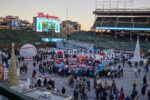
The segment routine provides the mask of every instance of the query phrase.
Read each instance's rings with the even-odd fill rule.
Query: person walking
[[[63,86],[61,93],[64,94],[65,94],[66,90]]]
[[[135,78],[137,78],[138,69],[136,67],[134,70]]]
[[[32,79],[36,78],[35,77],[34,71],[32,74]]]
[[[141,92],[144,96],[146,92],[146,86],[144,85],[141,90]]]
[[[143,78],[143,85],[147,84],[146,73]]]
[[[37,82],[37,87],[41,87],[41,80],[40,78]]]
[[[136,90],[137,83],[135,79],[133,82],[133,92],[137,91]]]
[[[43,82],[43,86],[46,87],[47,87],[47,79],[46,76]]]
[[[90,90],[90,80],[88,79],[87,82],[87,86],[89,92]]]
[[[36,69],[34,69],[33,72],[36,77]]]

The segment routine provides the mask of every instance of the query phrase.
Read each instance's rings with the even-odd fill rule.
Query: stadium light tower
[[[134,10],[134,0],[131,0],[132,4],[132,10]]]
[[[104,12],[104,0],[102,0],[102,9]]]
[[[111,0],[109,0],[109,8],[111,12]]]
[[[103,12],[106,8],[107,9],[112,7],[109,7],[109,5],[112,6],[112,3],[111,5],[112,0],[95,0],[96,4],[96,8],[95,6],[96,9],[101,9]]]
[[[117,0],[117,12],[119,8],[119,1]]]
[[[97,8],[98,4],[98,0],[96,0],[96,11],[98,7]]]
[[[124,0],[124,8],[126,12],[126,0]]]

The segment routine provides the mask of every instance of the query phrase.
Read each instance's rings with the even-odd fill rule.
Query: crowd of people
[[[71,61],[66,57],[62,57],[65,55],[59,54],[54,50],[49,52],[38,51],[38,54],[34,57],[33,58],[33,69],[31,78],[33,79],[37,79],[36,83],[31,87],[44,87],[50,90],[58,92],[65,94],[67,90],[63,85],[61,90],[60,90],[56,87],[55,86],[55,80],[50,79],[48,80],[45,76],[43,81],[42,83],[42,79],[38,78],[36,67],[38,66],[39,71],[43,77],[46,74],[52,75],[51,74],[59,75],[62,77],[66,77],[68,80],[68,87],[72,88],[74,89],[73,94],[73,100],[88,100],[88,96],[86,90],[90,92],[92,88],[92,83],[93,81],[93,86],[95,90],[95,92],[96,100],[140,100],[140,95],[138,94],[146,95],[148,96],[150,100],[150,91],[148,87],[147,74],[149,72],[150,58],[146,58],[149,59],[145,65],[143,61],[133,63],[127,60],[129,59],[124,57],[126,56],[120,56],[121,60],[116,57],[115,59],[114,57],[114,62],[108,63],[106,64],[101,61],[95,60],[86,60],[90,58],[86,57],[84,58],[86,59],[77,59],[73,62],[76,63],[82,63],[82,65],[84,61],[84,65],[79,66],[75,68],[70,67],[71,63]],[[126,94],[123,87],[119,88],[118,89],[117,84],[115,80],[117,78],[123,77],[124,75],[124,71],[125,63],[128,63],[129,66],[132,67],[134,66],[135,70],[134,69],[135,75],[137,78],[137,71],[140,75],[141,69],[143,67],[146,74],[143,78],[143,83],[141,88],[141,92],[136,89],[137,85],[136,79],[131,84],[133,85],[133,89],[131,95],[126,95]],[[28,71],[28,67],[29,67],[27,62],[25,62],[24,57],[20,57],[19,50],[16,49],[15,52],[17,59],[17,66],[20,70],[20,74],[23,73],[27,73]],[[1,61],[3,65],[7,68],[9,67],[9,62],[11,55],[11,50],[2,50],[1,53]],[[102,81],[101,83],[101,78],[106,78],[106,80],[103,85]],[[112,83],[110,85],[108,82],[109,79],[112,79]],[[57,63],[58,59],[59,58],[61,59],[59,64]],[[92,68],[89,68],[85,66],[88,65],[92,66]],[[90,80],[93,79],[94,81]],[[137,66],[142,66],[140,67]]]

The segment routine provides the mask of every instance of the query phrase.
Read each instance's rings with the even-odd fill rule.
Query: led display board
[[[43,17],[37,17],[36,20],[36,31],[39,32],[52,32],[50,31],[60,32],[60,20],[59,19],[55,19]]]

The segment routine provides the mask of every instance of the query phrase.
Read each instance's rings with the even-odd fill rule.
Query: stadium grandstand
[[[110,33],[114,35],[127,35],[131,37],[138,34],[138,35],[143,36],[147,39],[150,35],[150,9],[148,8],[143,9],[137,8],[139,9],[135,9],[132,7],[130,8],[126,6],[128,4],[124,4],[125,6],[124,8],[120,8],[118,7],[118,3],[115,4],[117,4],[117,8],[113,8],[111,7],[111,3],[109,3],[110,8],[105,9],[103,5],[102,8],[100,8],[96,7],[96,10],[92,13],[96,16],[95,21],[91,29],[97,33],[105,34],[109,34]],[[128,8],[130,9],[125,9]],[[110,1],[112,0],[108,0]],[[103,2],[101,3],[103,4]]]
[[[130,50],[134,51],[135,49],[137,38],[138,35],[140,38],[140,49],[145,51],[149,50],[150,46],[150,42],[149,44],[150,38],[150,9],[148,8],[140,9],[142,8],[138,7],[134,8],[134,1],[132,0],[96,0],[96,7],[94,12],[93,13],[95,16],[95,20],[93,26],[91,27],[91,31],[85,32],[77,32],[73,33],[71,39],[79,41],[85,43],[93,44],[95,47],[100,48],[116,49],[125,50]]]

